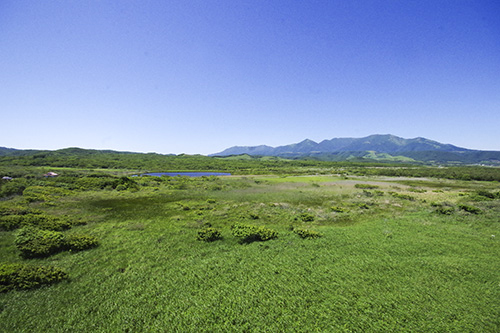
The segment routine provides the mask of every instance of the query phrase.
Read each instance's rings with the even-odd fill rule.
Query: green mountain
[[[276,147],[272,147],[264,145],[249,147],[235,146],[208,157],[200,155],[186,156],[186,165],[192,165],[192,161],[203,161],[206,170],[213,169],[215,161],[209,157],[215,157],[227,159],[253,161],[257,160],[304,159],[323,161],[382,162],[390,162],[424,164],[443,164],[452,165],[469,164],[500,165],[500,151],[484,151],[467,149],[423,138],[406,139],[391,135],[373,135],[362,138],[336,138],[319,142],[308,140],[293,144]],[[0,165],[60,166],[94,168],[140,168],[146,164],[151,169],[161,166],[164,170],[167,166],[168,155],[149,153],[148,154],[107,150],[96,150],[76,148],[67,148],[53,151],[45,150],[22,150],[10,148],[0,147]]]
[[[254,147],[236,146],[210,156],[225,156],[245,154],[253,156],[276,156],[286,158],[310,158],[319,160],[332,161],[354,160],[359,161],[421,162],[428,164],[481,164],[496,165],[500,164],[500,151],[484,151],[472,150],[455,146],[450,144],[446,144],[420,137],[411,139],[406,139],[392,135],[372,135],[362,138],[335,138],[317,143],[311,140],[305,140],[299,143],[276,147],[272,147],[263,145]]]

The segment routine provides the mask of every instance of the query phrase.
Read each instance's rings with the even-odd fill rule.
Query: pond
[[[232,175],[230,173],[216,172],[160,172],[156,173],[146,173],[139,175],[142,176],[159,176],[157,177],[166,176],[172,176],[170,177],[177,176],[200,177],[205,176],[228,176]]]

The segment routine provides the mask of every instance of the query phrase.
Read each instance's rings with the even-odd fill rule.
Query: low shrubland
[[[10,220],[0,232],[0,286],[5,293],[0,294],[0,331],[165,331],[325,331],[476,331],[495,332],[500,328],[500,290],[498,286],[499,227],[500,201],[497,182],[390,179],[369,178],[372,170],[342,170],[350,179],[328,174],[338,170],[315,169],[313,176],[303,177],[289,169],[281,170],[286,176],[255,176],[195,179],[180,177],[130,177],[131,182],[111,173],[101,177],[90,171],[58,179],[26,178],[26,186],[50,186],[47,200],[28,200],[20,193],[10,195],[0,202],[0,221]],[[71,228],[43,227],[55,221],[69,221]],[[64,195],[54,195],[57,188],[64,188]],[[363,172],[369,176],[354,176]],[[48,285],[63,280],[68,282]]]

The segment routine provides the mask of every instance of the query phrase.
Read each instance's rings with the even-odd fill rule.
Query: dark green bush
[[[50,266],[33,266],[24,264],[4,263],[0,265],[0,292],[5,292],[14,289],[30,289],[45,285],[52,284],[68,278],[68,274],[59,268]]]
[[[125,176],[118,178],[117,184],[115,188],[117,190],[131,190],[135,191],[139,190],[139,186],[137,182],[133,179]]]
[[[256,226],[239,224],[236,224],[231,227],[232,234],[237,237],[241,238],[243,242],[262,241],[266,241],[272,239],[277,238],[278,234],[276,231],[260,226],[261,227]]]
[[[0,197],[5,197],[22,194],[25,189],[28,185],[28,181],[25,179],[19,178],[17,178],[12,180],[6,181],[0,181]]]
[[[353,187],[360,189],[378,189],[379,187],[379,186],[371,184],[355,184],[355,186]]]
[[[20,229],[16,237],[15,242],[16,247],[21,251],[21,256],[25,258],[45,257],[58,252],[64,248],[64,237],[61,232],[37,229],[33,227],[25,227]]]
[[[64,237],[64,248],[68,250],[75,251],[80,251],[92,248],[98,246],[98,241],[96,237],[88,235],[80,234],[71,234]]]
[[[304,222],[310,222],[314,221],[315,218],[314,215],[307,213],[303,213],[300,215],[300,219]]]
[[[296,234],[300,237],[304,239],[312,239],[322,237],[322,236],[323,235],[316,231],[300,228],[294,228],[293,231]]]
[[[447,202],[439,203],[435,202],[431,202],[430,205],[435,208],[435,212],[440,214],[447,215],[451,215],[455,210],[452,204],[451,204]]]
[[[460,209],[472,214],[477,214],[481,213],[481,210],[479,208],[472,206],[464,204],[459,204],[458,206]]]
[[[0,230],[13,230],[25,226],[31,226],[36,227],[40,229],[56,231],[62,231],[71,228],[71,223],[67,220],[52,216],[43,214],[27,214],[23,215],[12,215],[0,216]]]
[[[210,242],[218,240],[222,238],[222,236],[220,232],[216,229],[211,227],[208,227],[198,231],[198,233],[197,240],[201,241]]]
[[[4,216],[0,216],[0,230],[7,231],[13,230],[18,228],[20,227],[23,220],[23,216],[15,215],[8,215]]]
[[[441,205],[443,206],[437,206],[435,210],[435,212],[441,214],[445,215],[449,215],[453,214],[454,210],[454,208],[449,206]]]
[[[409,192],[418,193],[423,193],[427,192],[427,190],[418,188],[416,188],[412,187],[408,189]]]
[[[332,210],[335,212],[341,213],[348,212],[348,209],[343,207],[337,206],[332,206],[331,209]]]
[[[25,215],[30,213],[33,214],[39,214],[43,212],[38,210],[37,210],[29,208],[30,207],[19,205],[12,205],[14,206],[2,207],[0,209],[0,216],[15,215]]]
[[[23,197],[29,202],[45,201],[49,201],[53,199],[56,199],[63,196],[70,195],[71,191],[60,187],[54,186],[41,186],[38,185],[34,186],[30,186],[26,188],[23,192]]]
[[[28,214],[23,216],[23,219],[20,226],[34,226],[40,229],[56,231],[62,231],[71,228],[71,224],[68,220],[44,214]]]
[[[484,200],[491,199],[500,199],[500,192],[491,192],[484,190],[478,190],[471,194],[479,200],[482,199]]]
[[[359,208],[364,209],[368,209],[370,208],[368,204],[366,203],[358,203],[356,204]]]

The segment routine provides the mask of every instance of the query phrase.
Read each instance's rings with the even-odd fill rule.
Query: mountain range
[[[277,147],[273,147],[265,145],[255,146],[235,146],[218,153],[208,156],[216,158],[247,159],[260,158],[311,159],[325,161],[385,162],[401,162],[421,164],[442,164],[451,165],[456,164],[465,165],[479,164],[495,166],[500,166],[500,151],[485,151],[468,149],[427,139],[422,137],[407,139],[387,134],[389,135],[372,135],[362,138],[336,138],[317,142],[307,139],[301,142]],[[54,151],[46,150],[24,150],[0,147],[0,157],[5,164],[14,159],[26,159],[26,165],[42,165],[49,160],[56,161],[62,165],[66,165],[70,159],[83,158],[91,156],[111,159],[117,154],[124,156],[138,153],[107,150],[94,150],[78,148],[67,148]],[[168,155],[152,154],[159,158]],[[140,153],[142,157],[152,155]]]
[[[209,156],[230,156],[239,155],[262,156],[275,156],[285,158],[309,158],[332,161],[348,160],[371,161],[389,161],[458,164],[481,164],[496,165],[500,164],[500,151],[489,151],[473,150],[459,147],[450,144],[446,144],[420,137],[411,139],[406,139],[389,134],[383,135],[376,134],[361,138],[335,138],[328,140],[324,140],[318,143],[308,139],[298,143],[275,147],[265,145],[253,146],[235,146]]]

